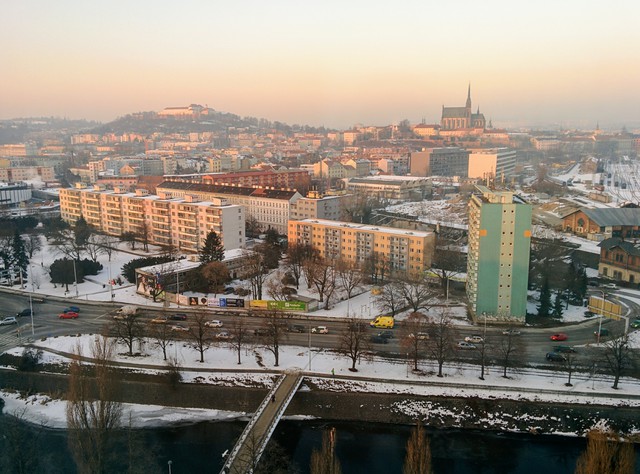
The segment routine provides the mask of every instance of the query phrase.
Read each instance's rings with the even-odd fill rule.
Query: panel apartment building
[[[61,190],[60,195],[61,218],[67,222],[73,223],[82,215],[86,221],[100,231],[110,235],[120,236],[125,232],[132,232],[140,236],[147,233],[148,243],[163,246],[172,246],[184,252],[198,252],[208,233],[212,230],[220,235],[226,250],[245,248],[245,219],[243,206],[232,205],[223,199],[215,198],[204,202],[189,194],[177,199],[165,193],[150,195],[144,190],[138,190],[133,194],[116,188],[112,191],[97,187],[86,188],[81,187]]]
[[[488,320],[525,323],[530,249],[532,207],[515,198],[513,192],[494,192],[483,186],[476,186],[478,192],[472,196],[469,205],[467,281],[467,293],[471,310],[481,322],[485,316]]]
[[[328,259],[342,259],[362,266],[376,252],[379,261],[388,262],[388,268],[393,271],[421,272],[431,267],[435,243],[435,236],[434,232],[415,231],[345,222],[318,219],[290,220],[288,236],[289,243],[306,244],[311,245],[319,251],[321,257]]]

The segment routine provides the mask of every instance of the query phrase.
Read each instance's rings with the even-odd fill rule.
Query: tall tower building
[[[484,315],[488,320],[525,323],[531,232],[532,206],[514,197],[513,192],[494,192],[483,186],[476,186],[478,192],[473,195],[469,204],[469,210],[467,284],[467,294],[472,311],[478,319],[482,320]]]

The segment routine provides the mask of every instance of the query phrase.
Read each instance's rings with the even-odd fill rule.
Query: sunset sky
[[[395,1],[326,0],[319,2],[292,1],[148,0],[7,0],[0,9],[0,118],[51,116],[109,121],[129,113],[197,103],[221,111],[285,122],[343,128],[357,124],[384,125],[402,120],[438,122],[442,105],[463,107],[470,82],[473,104],[498,126],[549,124],[611,128],[640,128],[640,3],[636,0],[599,1],[543,0],[533,2],[497,0]]]

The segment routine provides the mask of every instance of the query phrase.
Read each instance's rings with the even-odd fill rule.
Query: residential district
[[[248,430],[221,465],[223,472],[248,472],[247,459],[260,458],[264,445],[249,457],[245,443],[253,428],[266,441],[312,367],[312,345],[350,360],[347,373],[338,368],[338,377],[355,377],[363,358],[378,357],[406,364],[407,377],[443,376],[443,365],[454,364],[475,384],[498,369],[506,380],[510,373],[536,368],[571,380],[594,385],[599,377],[614,388],[635,387],[619,397],[624,407],[638,404],[637,338],[640,271],[640,131],[568,130],[497,130],[472,103],[470,86],[464,107],[443,107],[440,123],[400,123],[387,126],[354,126],[347,131],[291,125],[219,112],[196,104],[127,115],[107,124],[46,118],[0,121],[1,294],[6,308],[20,310],[0,320],[3,366],[20,365],[39,339],[100,331],[127,347],[130,362],[143,351],[140,339],[166,353],[168,345],[184,340],[204,364],[206,350],[226,344],[231,361],[247,347],[261,347],[274,356],[276,369],[282,345],[308,346],[308,359],[293,377],[290,371],[268,383],[255,401],[272,401],[246,410],[254,414]],[[623,436],[637,436],[638,419],[609,421]],[[20,388],[17,376],[3,377],[2,388]],[[65,366],[72,367],[73,348],[48,347],[68,356]],[[84,314],[100,319],[94,325]],[[391,368],[383,376],[394,379]]]

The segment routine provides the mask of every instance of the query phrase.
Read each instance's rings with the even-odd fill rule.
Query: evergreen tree
[[[200,250],[200,261],[204,264],[216,261],[222,261],[224,258],[224,247],[219,236],[216,232],[212,230],[207,236],[204,241],[203,246]]]
[[[561,295],[562,294],[559,290],[556,294],[553,307],[553,314],[552,312],[553,317],[558,318],[562,317],[563,311],[563,303]]]
[[[13,267],[16,270],[20,269],[25,274],[29,263],[29,259],[26,251],[25,244],[23,239],[16,229],[12,242],[11,258]]]
[[[75,237],[75,243],[80,247],[84,247],[89,239],[93,232],[92,225],[88,224],[84,217],[80,215],[73,228]]]
[[[549,286],[548,278],[545,277],[542,283],[542,287],[541,287],[539,304],[537,308],[538,312],[538,316],[544,317],[548,317],[550,315],[551,307],[551,292]]]

